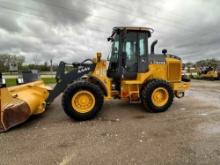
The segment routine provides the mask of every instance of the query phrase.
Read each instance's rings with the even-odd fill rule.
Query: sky
[[[43,63],[52,59],[54,63],[59,63],[59,61],[72,62],[80,62],[87,58],[93,58],[97,52],[102,52],[103,58],[108,57],[110,50],[110,44],[106,39],[111,33],[114,26],[141,26],[153,28],[155,31],[150,39],[150,43],[156,39],[160,40],[155,48],[157,53],[161,53],[161,49],[167,49],[168,53],[176,55],[182,58],[184,62],[194,61],[210,58],[220,59],[220,0],[214,0],[146,0],[61,0],[0,0],[0,54],[6,53],[10,54],[23,55],[26,59],[26,63]]]

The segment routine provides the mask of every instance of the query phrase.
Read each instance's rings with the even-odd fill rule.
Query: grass
[[[45,84],[55,84],[56,82],[57,81],[53,78],[43,78],[40,80],[43,80]],[[14,79],[6,79],[7,88],[8,87],[17,85],[16,84],[16,79],[12,78]]]
[[[6,79],[7,88],[8,87],[17,85],[16,84],[16,79]]]
[[[42,78],[42,80],[43,80],[45,84],[55,84],[56,82],[55,78]]]

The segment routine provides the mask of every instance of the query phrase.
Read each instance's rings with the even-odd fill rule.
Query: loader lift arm
[[[62,62],[60,62],[56,76],[57,83],[52,91],[51,88],[44,85],[43,81],[39,80],[34,82],[21,85],[13,87],[5,88],[5,87],[0,76],[0,80],[1,89],[0,96],[1,107],[0,114],[0,132],[8,131],[7,130],[26,121],[30,116],[42,113],[45,111],[47,105],[51,103],[55,98],[65,90],[67,86],[84,75],[92,71],[95,66],[94,62],[90,58],[80,63],[75,63],[69,64]],[[72,70],[66,73],[65,74],[66,66],[70,66]]]
[[[54,99],[64,91],[68,85],[69,84],[70,84],[84,75],[87,74],[92,71],[95,67],[95,65],[91,59],[87,59],[80,63],[75,63],[69,64],[62,61],[60,62],[56,75],[56,79],[57,83],[54,88],[55,89],[51,90],[48,98],[46,102],[47,102],[48,105],[52,103]],[[73,70],[67,73],[65,73],[65,68],[68,66],[73,67]],[[89,62],[91,63],[86,63]]]

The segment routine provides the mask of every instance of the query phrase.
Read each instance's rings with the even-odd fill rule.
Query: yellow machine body
[[[37,82],[30,83],[23,85],[13,87],[5,88],[1,88],[1,93],[0,98],[1,104],[0,119],[0,132],[2,132],[8,130],[8,129],[26,121],[31,115],[39,114],[44,112],[45,111],[46,103],[45,99],[46,100],[49,94],[48,90],[50,90],[50,88],[44,85],[43,81],[35,81]]]
[[[205,74],[203,74],[199,75],[203,78],[212,79],[217,79],[218,77],[218,72],[214,70],[210,71],[209,71]]]
[[[124,71],[127,67],[125,63],[127,57],[124,53],[121,46],[121,53],[118,54],[119,59],[116,60],[117,65],[113,65],[115,68],[110,65],[108,61],[101,59],[101,53],[97,53],[95,58],[93,60],[87,59],[80,63],[74,63],[68,64],[61,61],[57,69],[56,78],[57,83],[52,91],[48,86],[47,88],[42,81],[37,81],[23,85],[7,88],[1,88],[0,99],[1,103],[0,120],[0,132],[5,131],[12,127],[24,122],[32,115],[43,113],[45,110],[46,104],[50,104],[58,96],[63,92],[62,105],[65,113],[72,118],[79,120],[87,120],[92,118],[98,113],[102,106],[103,100],[120,99],[128,100],[132,103],[137,103],[142,102],[147,109],[153,109],[157,112],[161,112],[167,110],[172,103],[174,95],[179,98],[184,97],[184,91],[190,88],[190,82],[184,81],[183,82],[181,73],[182,65],[181,59],[176,56],[171,55],[167,55],[165,51],[159,56],[154,53],[154,47],[157,42],[153,42],[151,46],[151,54],[145,54],[146,58],[138,61],[143,63],[136,65],[141,66],[141,70],[135,71],[135,75],[129,80],[124,77]],[[114,41],[112,37],[120,32],[121,35],[125,36],[129,30],[134,34],[146,35],[143,40],[149,38],[152,32],[150,28],[136,27],[117,27],[110,38],[107,39]],[[66,72],[66,66],[72,66],[74,70]],[[153,106],[149,107],[148,100],[152,101]],[[111,76],[110,72],[117,73],[117,76]],[[159,57],[162,58],[162,61],[155,59]],[[118,40],[123,44],[125,42],[120,39]],[[133,52],[133,56],[137,55]],[[90,64],[86,63],[90,60]],[[146,49],[147,51],[147,46],[145,43]],[[158,86],[152,86],[156,84]]]
[[[181,81],[181,71],[182,65],[181,60],[169,57],[166,58],[165,63],[159,64],[149,64],[148,72],[143,73],[137,73],[137,78],[134,80],[121,80],[120,92],[112,89],[113,81],[111,78],[107,77],[108,61],[101,59],[101,53],[97,53],[97,57],[92,60],[95,64],[95,69],[86,76],[87,81],[94,81],[93,83],[98,85],[103,91],[105,100],[109,100],[117,98],[129,100],[132,103],[140,102],[140,93],[143,86],[149,81],[153,79],[159,79],[167,81],[170,85],[176,94],[183,92],[190,88],[190,83]],[[35,82],[13,87],[5,88],[1,88],[1,93],[0,98],[1,102],[0,123],[0,132],[6,131],[10,128],[20,124],[24,122],[32,115],[40,114],[44,112],[46,105],[46,101],[48,98],[51,88],[44,85],[43,81],[35,81]],[[94,99],[92,95],[86,92],[82,93],[80,92],[75,94],[72,100],[72,106],[77,110],[82,113],[89,111],[94,105]],[[158,105],[162,103],[159,101]],[[152,98],[156,102],[157,100]],[[81,105],[84,108],[80,108]],[[164,91],[161,89],[162,93]],[[164,99],[166,100],[166,96]],[[85,108],[84,103],[86,106]]]
[[[167,81],[170,85],[175,93],[183,92],[189,89],[190,87],[190,82],[185,82],[181,81],[181,72],[182,64],[181,60],[176,59],[171,57],[167,57],[165,63],[161,64],[150,64],[149,66],[149,70],[144,73],[137,73],[137,78],[134,80],[122,80],[121,83],[120,98],[123,99],[128,98],[132,103],[132,99],[134,101],[139,100],[140,96],[140,93],[142,86],[150,80],[155,79],[159,79]],[[95,70],[88,76],[96,78],[99,83],[102,89],[106,90],[105,99],[108,100],[114,98],[117,93],[114,93],[116,92],[112,90],[112,81],[111,79],[107,77],[108,62],[105,60],[101,60],[101,53],[97,53],[97,58],[93,59],[96,64]]]

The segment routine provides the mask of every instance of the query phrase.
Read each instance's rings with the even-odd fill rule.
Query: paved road
[[[101,113],[97,118],[91,121],[81,122],[77,122],[73,121],[66,116],[62,110],[60,102],[61,97],[57,98],[50,107],[47,112],[42,115],[34,117],[26,123],[13,129],[6,133],[0,134],[0,165],[17,164],[56,164],[60,165],[73,164],[92,164],[96,165],[111,164],[168,164],[172,165],[183,164],[219,164],[220,160],[220,81],[193,81],[191,90],[187,93],[185,98],[181,99],[175,99],[173,106],[166,113],[154,114],[145,112],[141,105],[130,105],[125,102],[117,101],[110,101],[105,103]]]

